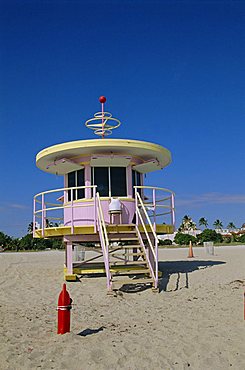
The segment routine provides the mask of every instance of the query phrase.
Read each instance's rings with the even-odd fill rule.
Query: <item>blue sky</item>
[[[104,94],[107,98],[107,109],[122,121],[122,125],[111,137],[129,138],[156,142],[172,151],[172,164],[163,171],[148,174],[147,184],[170,188],[175,191],[178,224],[186,213],[196,221],[201,217],[207,217],[210,226],[218,218],[226,225],[231,221],[240,226],[245,220],[245,183],[244,164],[245,110],[245,1],[127,1],[54,1],[23,1],[0,0],[0,95],[0,151],[1,159],[0,192],[0,230],[16,237],[25,234],[28,224],[32,219],[32,196],[41,191],[61,187],[64,179],[40,171],[35,165],[35,153],[48,146],[67,141],[93,138],[93,134],[82,123],[100,109],[98,97]]]

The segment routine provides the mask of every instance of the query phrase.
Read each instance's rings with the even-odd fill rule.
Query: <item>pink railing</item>
[[[93,216],[94,232],[97,232],[97,214],[96,195],[96,191],[97,185],[91,186],[85,186],[61,188],[42,192],[34,196],[33,213],[33,235],[35,235],[35,229],[41,229],[42,234],[43,238],[45,235],[45,229],[48,227],[58,227],[63,226],[64,218],[64,209],[69,208],[71,211],[71,233],[74,234],[74,209],[77,208],[88,207],[90,204],[93,208],[94,212]],[[90,199],[86,199],[85,203],[74,202],[73,190],[88,189],[88,188],[92,190],[92,196]],[[69,190],[70,192],[70,198],[69,202],[67,196]]]

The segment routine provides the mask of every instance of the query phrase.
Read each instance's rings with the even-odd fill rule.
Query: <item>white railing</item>
[[[154,283],[154,287],[157,288],[158,286],[158,239],[155,231],[148,214],[141,198],[140,194],[136,190],[135,194],[136,208],[136,229],[140,242],[141,246],[144,250],[148,264]],[[148,247],[145,246],[142,235],[144,233],[147,239],[148,243]],[[139,228],[140,224],[142,225],[144,232],[142,233]],[[150,233],[148,231],[146,225],[150,226]],[[150,234],[152,234],[154,241],[152,241]],[[145,219],[147,220],[147,224],[146,224]]]
[[[51,227],[57,227],[64,226],[64,209],[69,208],[71,211],[71,217],[70,221],[71,229],[71,233],[74,233],[74,225],[75,221],[74,216],[74,208],[81,208],[90,206],[93,207],[93,222],[95,233],[97,229],[96,221],[97,219],[96,192],[96,185],[92,186],[88,186],[70,187],[62,188],[46,191],[39,193],[34,196],[33,213],[33,235],[35,234],[36,226],[37,224],[41,223],[42,236],[44,236],[46,228]],[[74,191],[78,192],[77,191],[81,189],[85,189],[83,190],[89,189],[91,193],[91,198],[87,199],[74,199]],[[68,193],[70,198],[68,201]]]
[[[45,235],[45,229],[49,227],[57,227],[64,226],[64,210],[68,207],[70,210],[70,220],[69,225],[73,234],[74,230],[75,219],[74,215],[76,208],[89,207],[93,207],[93,215],[91,218],[91,222],[94,226],[94,231],[96,232],[97,209],[96,204],[96,185],[91,186],[69,187],[45,191],[34,196],[33,213],[33,235],[36,229],[41,229],[43,238]],[[174,193],[167,189],[148,186],[136,186],[135,189],[141,196],[145,208],[150,219],[153,224],[154,230],[156,230],[156,224],[164,223],[171,224],[175,227]],[[77,199],[79,190],[84,190],[86,198],[81,199]],[[144,222],[148,222],[146,218]],[[40,225],[39,228],[35,226]]]
[[[98,191],[96,195],[97,203],[97,221],[100,240],[103,255],[104,259],[105,271],[106,269],[107,287],[108,291],[112,290],[112,285],[110,269],[109,258],[109,243],[106,226],[105,223],[103,212],[100,199],[100,198]]]
[[[148,186],[135,186],[135,192],[138,192],[141,197],[144,206],[150,219],[153,224],[155,231],[156,229],[156,224],[169,224],[173,225],[175,231],[175,211],[174,196],[174,192],[168,189],[164,188]]]

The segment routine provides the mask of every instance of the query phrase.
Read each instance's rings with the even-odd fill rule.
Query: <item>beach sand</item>
[[[57,336],[57,299],[63,283],[63,268],[64,252],[56,251],[25,253],[0,253],[0,315],[1,319],[0,334],[0,368],[5,370],[24,369],[100,369],[155,369],[245,369],[244,343],[245,339],[244,305],[245,247],[231,247],[215,247],[215,256],[207,255],[204,248],[194,248],[195,259],[187,259],[188,249],[159,249],[160,269],[164,272],[160,284],[161,293],[154,293],[149,289],[136,293],[125,293],[115,296],[107,296],[105,278],[83,278],[80,282],[66,284],[73,301],[71,333]]]

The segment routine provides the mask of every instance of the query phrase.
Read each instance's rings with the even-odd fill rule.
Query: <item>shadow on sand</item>
[[[138,293],[146,290],[151,288],[151,285],[142,283],[136,284],[138,283],[133,283],[135,284],[125,284],[118,290],[125,293]],[[138,279],[134,280],[137,281],[137,280]]]
[[[84,330],[77,334],[77,335],[85,337],[89,335],[95,334],[99,333],[99,332],[104,330],[105,328],[106,327],[102,326],[97,329],[91,329],[89,328]]]
[[[162,273],[162,278],[159,279],[159,291],[167,291],[167,288],[171,275],[177,274],[176,284],[175,288],[168,291],[176,291],[182,288],[179,287],[180,282],[181,274],[183,274],[185,278],[185,284],[184,288],[189,288],[189,278],[188,273],[201,269],[203,269],[217,265],[226,264],[222,261],[210,261],[191,260],[187,261],[159,261],[159,269]]]

